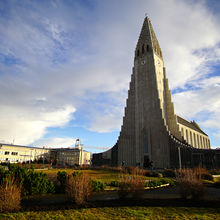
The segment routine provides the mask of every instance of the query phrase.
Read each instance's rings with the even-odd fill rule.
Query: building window
[[[203,137],[203,147],[206,148],[206,144],[205,137]]]
[[[140,53],[138,49],[137,51],[137,56],[139,56],[139,52]]]
[[[197,140],[198,148],[201,148],[199,139],[199,135],[197,133]]]
[[[186,129],[186,140],[188,144],[189,142],[188,135],[188,131]]]
[[[18,155],[18,152],[12,152],[11,155]]]
[[[149,45],[147,45],[146,50],[147,48],[147,52],[149,52]]]
[[[200,138],[201,148],[203,148],[202,137],[201,135]]]
[[[183,137],[184,137],[184,132],[183,128],[181,128],[181,132]]]
[[[5,155],[9,155],[9,152],[7,151],[5,151]]]
[[[191,130],[190,132],[190,144],[193,145],[192,136]]]
[[[194,147],[198,147],[196,143],[196,138],[195,133],[193,133],[194,139],[193,137],[194,141]]]
[[[143,55],[145,51],[144,44],[142,46],[142,53]]]

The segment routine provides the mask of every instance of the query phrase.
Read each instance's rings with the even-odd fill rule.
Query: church
[[[151,23],[148,17],[146,17],[143,24],[135,51],[134,62],[125,110],[123,121],[118,139],[114,147],[105,152],[93,155],[93,163],[94,165],[129,166],[137,166],[146,168],[152,166],[155,168],[176,168],[202,166],[209,167],[219,166],[220,160],[220,154],[219,150],[211,150],[209,137],[200,127],[195,121],[189,121],[175,114],[174,106],[171,97],[162,52]]]

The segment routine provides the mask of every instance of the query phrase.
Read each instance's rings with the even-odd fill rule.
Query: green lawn
[[[56,181],[57,176],[57,172],[60,171],[64,171],[68,173],[70,175],[74,172],[81,172],[85,173],[89,175],[91,179],[96,179],[106,183],[114,180],[118,180],[120,175],[120,172],[116,171],[104,170],[94,170],[90,169],[86,170],[82,170],[66,169],[51,169],[47,170],[35,170],[38,172],[42,172],[47,174],[49,179],[53,181]]]
[[[198,208],[178,207],[172,208],[174,207],[138,207],[135,206],[131,207],[119,207],[91,208],[75,209],[54,211],[20,212],[16,213],[0,214],[0,219],[17,219],[21,220],[32,219],[90,219],[88,220],[95,219],[93,220],[100,219],[150,219],[155,220],[170,219],[174,220],[175,219],[202,219],[207,220],[220,219],[220,210],[211,208]]]
[[[42,172],[47,174],[49,179],[55,182],[56,182],[57,174],[58,171],[64,171],[68,173],[70,175],[74,172],[81,172],[85,173],[89,175],[91,179],[96,179],[103,182],[107,184],[111,182],[112,181],[119,180],[121,175],[123,174],[116,170],[115,171],[113,170],[97,169],[96,171],[95,169],[81,170],[67,169],[69,168],[65,169],[58,169],[40,170],[35,170],[38,172]],[[162,178],[156,177],[145,177],[145,179],[152,180],[159,180]],[[127,175],[129,175],[128,173]]]

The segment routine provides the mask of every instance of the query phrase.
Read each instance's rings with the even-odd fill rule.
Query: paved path
[[[167,205],[171,204],[171,206],[179,205],[176,203],[180,202],[181,206],[186,204],[181,202],[177,187],[164,187],[166,188],[162,188],[147,190],[146,189],[143,195],[143,199],[148,199],[153,202],[158,200],[161,205]],[[26,200],[22,201],[23,205],[22,206],[27,208],[30,207],[56,207],[65,206],[65,204],[68,204],[68,200],[65,194],[54,194],[50,195],[47,195],[34,197],[31,199]],[[93,205],[92,201],[93,202],[101,205],[108,204],[114,205],[120,204],[119,196],[118,195],[117,191],[109,191],[105,192],[99,193],[93,195],[89,200]],[[218,207],[220,202],[220,189],[215,188],[211,187],[206,187],[207,190],[203,201],[210,201],[210,203],[211,207],[213,203],[213,205]],[[189,199],[188,203],[192,202]],[[126,199],[125,198],[124,203],[126,203]],[[140,204],[142,200],[139,200]]]
[[[167,187],[163,188],[159,188],[150,190],[146,190],[143,196],[143,198],[148,199],[176,199],[180,198],[178,187]],[[119,198],[117,192],[115,191],[113,192],[104,193],[100,194],[96,194],[92,196],[91,201],[112,200],[117,199]],[[219,189],[212,187],[208,187],[207,186],[206,191],[204,198],[206,200],[219,200],[220,202],[220,189]]]

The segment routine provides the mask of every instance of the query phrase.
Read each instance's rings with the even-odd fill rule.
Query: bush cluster
[[[214,169],[209,172],[213,175],[220,175],[220,169]]]
[[[141,198],[143,196],[144,188],[144,180],[143,176],[137,175],[133,175],[129,176],[127,175],[123,175],[119,184],[119,187],[118,194],[120,198],[124,198],[131,194],[132,198],[137,199]]]
[[[93,192],[97,192],[104,191],[106,187],[106,184],[98,180],[92,180],[91,182],[92,190]]]
[[[8,176],[1,181],[0,190],[0,212],[11,211],[17,210],[20,209],[21,197],[21,185],[16,181],[14,177],[12,177]]]
[[[33,167],[30,169],[24,168],[16,164],[9,164],[8,166],[8,170],[2,169],[0,171],[0,183],[2,184],[4,180],[5,179],[14,177],[13,178],[19,183],[17,184],[21,185],[21,189],[22,195],[26,196],[27,195],[41,194],[48,193],[53,193],[55,190],[53,182],[48,180],[47,174],[40,172],[35,172],[33,168]]]
[[[205,180],[213,181],[213,176],[211,174],[207,173],[203,173],[202,175],[201,173],[201,178]]]
[[[163,172],[163,176],[166,177],[175,178],[176,177],[176,173],[175,170],[169,169],[165,169]]]
[[[164,178],[160,180],[152,180],[148,182],[145,183],[145,186],[148,187],[155,187],[160,186],[165,184],[169,184],[171,186],[175,186],[175,181],[171,179],[165,178]]]
[[[181,197],[187,199],[185,198],[199,199],[203,197],[205,192],[205,188],[201,180],[201,175],[198,175],[198,170],[192,169],[181,169],[177,171],[176,176],[177,182],[179,186],[180,192]]]
[[[147,171],[145,175],[145,176],[150,177],[163,177],[163,174],[155,171]]]
[[[65,171],[58,171],[57,174],[57,179],[59,183],[59,184],[58,186],[56,183],[55,188],[56,193],[64,193],[65,191],[65,187],[67,176],[67,172]]]
[[[109,185],[110,186],[115,187],[119,187],[119,181],[113,180],[115,181],[111,181]]]
[[[82,205],[86,203],[88,199],[92,192],[91,181],[88,175],[82,173],[81,175],[73,176],[74,175],[69,175],[66,182],[66,186],[65,190],[68,197],[70,201],[74,202],[79,205]]]
[[[129,166],[124,168],[124,173],[134,175],[144,175],[142,176],[146,175],[147,171],[146,173],[146,170],[138,168],[139,167]]]

